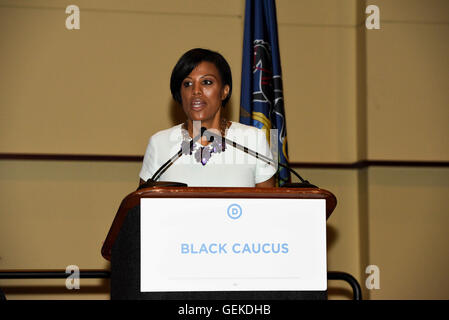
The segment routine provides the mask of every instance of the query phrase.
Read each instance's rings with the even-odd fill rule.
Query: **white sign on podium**
[[[204,291],[327,291],[326,240],[326,203],[324,199],[242,199],[220,198],[215,199],[157,198],[142,198],[141,203],[141,292]]]

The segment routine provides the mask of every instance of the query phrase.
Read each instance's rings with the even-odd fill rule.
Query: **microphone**
[[[213,142],[214,138],[221,139],[227,144],[231,145],[236,148],[256,158],[256,159],[260,159],[264,161],[269,164],[276,166],[276,162],[273,160],[261,154],[241,145],[234,141],[208,130],[202,133],[208,140],[209,142]],[[299,183],[286,183],[281,187],[290,188],[319,188],[308,181],[303,179],[298,173],[288,166],[281,163],[277,163],[277,164],[293,173],[297,177],[298,177],[301,182]]]
[[[155,172],[153,176],[144,183],[139,186],[137,190],[150,187],[187,187],[187,184],[179,182],[163,181],[157,181],[160,177],[175,161],[181,157],[185,150],[187,146],[182,145],[180,150],[166,162]],[[193,144],[201,138],[207,130],[205,127],[201,127],[200,132],[197,136],[192,139],[189,144],[189,150],[192,150]]]

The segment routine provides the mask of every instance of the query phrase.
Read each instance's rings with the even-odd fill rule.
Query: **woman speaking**
[[[151,178],[165,162],[178,152],[182,145],[183,153],[160,177],[160,181],[173,181],[185,183],[189,186],[234,187],[274,187],[274,175],[276,171],[275,167],[240,150],[220,139],[214,139],[210,141],[204,137],[198,138],[199,128],[203,127],[208,130],[268,157],[272,157],[264,132],[257,128],[226,120],[223,116],[223,110],[231,97],[232,89],[232,77],[230,67],[221,54],[205,49],[196,48],[188,51],[181,57],[173,69],[170,81],[170,87],[173,99],[181,105],[186,116],[185,122],[168,129],[157,132],[150,139],[144,158],[142,168],[139,175],[141,184]]]

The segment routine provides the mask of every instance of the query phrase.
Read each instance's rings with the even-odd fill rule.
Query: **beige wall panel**
[[[380,30],[367,31],[367,73],[368,93],[367,97],[368,154],[369,160],[428,160],[447,161],[449,157],[448,133],[449,123],[449,84],[448,80],[449,68],[449,44],[447,40],[449,36],[449,25],[427,24],[390,24],[384,23]]]
[[[389,22],[393,21],[398,22],[429,23],[449,23],[449,1],[445,0],[370,0],[366,0],[367,5],[377,5],[380,10],[381,24],[382,21]]]
[[[356,93],[356,28],[307,27],[287,25],[279,25],[281,59],[284,79],[284,92],[290,162],[357,162]]]
[[[331,26],[354,26],[360,23],[360,15],[357,14],[357,0],[281,0],[276,1],[278,24],[322,25]]]
[[[305,179],[316,185],[333,193],[337,199],[337,206],[331,216],[327,221],[327,233],[328,271],[341,271],[351,273],[361,284],[365,281],[360,278],[360,269],[359,222],[358,175],[356,170],[314,169],[305,169],[297,168],[296,171]],[[331,281],[328,283],[329,291],[329,299],[352,299],[352,289],[343,281]]]
[[[449,279],[448,275],[449,265],[449,236],[447,229],[449,222],[449,206],[447,201],[449,194],[449,168],[390,168],[369,168],[369,223],[370,263],[376,265],[380,268],[380,290],[371,290],[371,298],[376,299],[449,299]]]
[[[2,74],[0,81],[0,135],[0,152],[124,154],[143,154],[150,134],[178,123],[184,118],[179,109],[172,101],[169,89],[169,79],[172,68],[182,53],[193,47],[201,46],[220,51],[229,61],[234,72],[234,84],[235,90],[231,104],[229,118],[238,118],[242,34],[241,19],[232,17],[182,16],[89,11],[83,13],[81,30],[67,31],[64,25],[65,14],[55,10],[11,8],[0,8],[0,24],[2,48],[0,55],[0,67]]]
[[[82,269],[100,269],[109,268],[109,264],[101,255],[100,250],[122,199],[137,188],[140,163],[88,162],[42,161],[4,161],[0,162],[0,237],[0,269],[64,269],[69,265],[77,265]],[[98,286],[106,287],[105,280],[89,280],[95,288],[86,287],[84,293],[99,297],[105,297]],[[0,282],[0,286],[26,283],[22,280]],[[40,284],[55,283],[55,280],[45,282],[34,280],[25,284]],[[27,291],[15,288],[18,297],[24,297],[19,294]]]
[[[0,0],[0,6],[10,7],[14,7],[58,9],[63,8],[63,13],[67,6],[75,4],[80,8],[81,12],[92,10],[96,10],[105,12],[110,11],[115,11],[141,13],[181,14],[227,16],[240,16],[244,10],[244,0],[230,0],[222,1],[216,0],[212,1],[208,0],[171,0],[167,1],[155,0],[76,0],[78,1],[67,0]]]

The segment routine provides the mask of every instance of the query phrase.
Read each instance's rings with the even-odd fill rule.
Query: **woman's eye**
[[[188,81],[184,81],[186,82],[183,82],[183,86],[186,87],[190,86],[191,84],[192,83]]]
[[[207,85],[211,85],[213,82],[210,80],[205,80],[204,79],[203,84]]]

